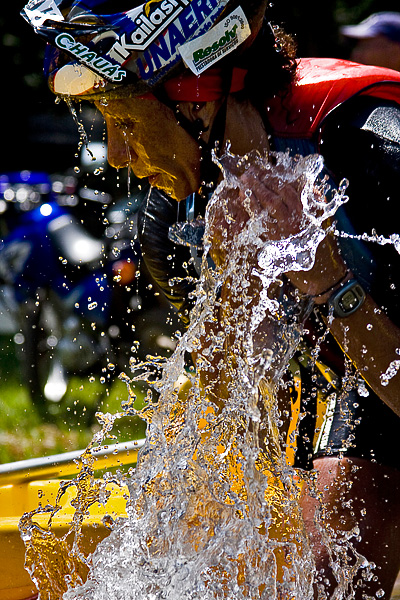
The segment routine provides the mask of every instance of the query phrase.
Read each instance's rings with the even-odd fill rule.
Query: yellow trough
[[[54,505],[56,499],[60,481],[54,478],[65,478],[79,473],[79,466],[77,460],[84,451],[77,451],[49,457],[18,462],[0,466],[0,600],[23,600],[37,597],[37,590],[24,566],[25,558],[25,547],[20,535],[18,525],[23,514],[34,510],[41,506]],[[95,504],[89,508],[89,514],[85,519],[83,527],[83,541],[82,546],[85,552],[92,552],[98,543],[110,533],[102,521],[104,516],[109,515],[114,518],[125,515],[127,489],[109,483],[106,489],[111,491],[110,497],[105,505]],[[145,440],[139,440],[134,442],[123,443],[101,448],[93,453],[96,457],[94,470],[107,469],[120,466],[136,464],[138,452]],[[58,538],[68,533],[75,510],[71,504],[76,492],[75,486],[70,486],[61,498],[61,509],[54,516],[52,522],[52,530]],[[48,515],[36,514],[33,521],[44,527],[48,524]]]

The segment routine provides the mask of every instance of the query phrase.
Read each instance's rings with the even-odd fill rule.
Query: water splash
[[[303,270],[312,267],[317,245],[326,234],[324,223],[346,199],[342,188],[327,204],[323,199],[326,184],[317,181],[323,164],[318,156],[291,159],[286,153],[264,158],[258,154],[239,158],[227,153],[221,161],[224,177],[207,208],[203,266],[189,329],[182,337],[171,359],[161,365],[156,359],[134,367],[133,380],[143,378],[151,383],[155,393],[140,414],[148,423],[147,439],[135,472],[124,479],[130,490],[126,519],[119,519],[111,533],[83,563],[90,569],[86,583],[70,577],[64,600],[137,599],[229,599],[308,600],[313,597],[313,559],[298,504],[300,489],[299,476],[287,462],[279,429],[283,419],[276,392],[283,387],[282,375],[301,338],[303,320],[311,308],[310,299],[300,295],[287,281],[284,274],[289,270]],[[251,196],[241,177],[255,161],[268,178],[274,178],[279,187],[301,181],[303,213],[302,226],[296,235],[274,241],[265,241],[264,234],[269,214],[252,210]],[[207,267],[207,251],[215,252],[215,236],[222,213],[227,224],[234,223],[234,200],[244,195],[248,221],[233,241],[222,229],[218,249],[223,259],[216,270]],[[179,388],[188,353],[194,357],[195,370],[186,371],[185,385]],[[130,397],[123,407],[123,415],[136,412]],[[32,540],[27,529],[24,533],[26,544]]]
[[[387,386],[392,378],[397,375],[397,374],[400,369],[400,360],[396,358],[396,360],[391,361],[386,371],[380,375],[380,379],[382,387],[383,386]]]
[[[86,131],[84,125],[80,119],[77,113],[76,108],[71,98],[64,98],[71,115],[77,127],[80,140],[80,146],[84,146],[89,155],[90,159],[94,161],[96,158],[90,148],[89,143],[89,139]],[[75,172],[79,172],[79,167],[78,171]]]
[[[396,233],[391,234],[387,237],[379,235],[374,231],[371,236],[366,233],[360,234],[350,234],[346,232],[335,230],[335,235],[339,237],[364,241],[375,243],[382,246],[387,245],[392,245],[400,255],[400,235]]]

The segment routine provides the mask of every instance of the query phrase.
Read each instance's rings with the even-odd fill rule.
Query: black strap
[[[212,156],[213,150],[218,150],[224,140],[226,124],[227,105],[228,97],[226,96],[214,120],[208,143],[202,148],[201,179],[201,186],[199,192],[200,196],[208,199],[209,194],[215,189],[220,173],[219,166],[213,161]]]
[[[184,128],[189,134],[199,145],[201,152],[201,159],[200,174],[201,184],[200,188],[196,194],[196,213],[204,215],[205,207],[208,201],[210,195],[216,187],[220,172],[218,165],[213,162],[212,155],[213,150],[219,146],[223,141],[225,132],[227,108],[228,94],[231,83],[232,73],[228,72],[224,78],[223,84],[224,100],[219,109],[211,129],[209,140],[206,144],[201,137],[204,132],[207,131],[201,119],[192,121],[185,117],[179,109],[179,103],[170,99],[162,86],[154,92],[158,100],[170,108],[174,113],[178,124]]]
[[[172,110],[174,114],[178,124],[182,126],[189,134],[194,139],[198,142],[201,147],[205,144],[201,138],[202,133],[205,131],[202,121],[199,119],[191,121],[182,114],[179,110],[179,102],[174,101],[169,98],[164,88],[162,86],[153,92],[157,99]]]

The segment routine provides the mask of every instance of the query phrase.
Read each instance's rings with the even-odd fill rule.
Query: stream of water
[[[285,413],[276,398],[288,385],[283,375],[301,337],[304,319],[312,307],[308,301],[286,283],[284,272],[311,268],[318,244],[326,234],[324,224],[346,200],[344,185],[325,202],[326,184],[318,179],[323,166],[321,157],[294,158],[278,153],[273,159],[256,155],[236,157],[227,153],[220,163],[225,177],[206,208],[205,257],[215,241],[216,221],[222,213],[230,223],[233,203],[226,201],[240,194],[249,199],[246,223],[233,242],[228,236],[220,239],[220,251],[224,258],[222,266],[210,270],[204,257],[189,329],[180,340],[172,357],[162,365],[162,377],[158,377],[160,362],[150,361],[126,378],[128,386],[138,377],[152,382],[154,395],[139,415],[147,421],[147,440],[134,473],[119,476],[120,482],[128,485],[130,495],[127,505],[128,517],[115,521],[110,534],[88,558],[81,553],[79,543],[79,528],[86,506],[102,497],[102,484],[95,484],[88,457],[84,457],[79,486],[80,495],[75,522],[75,541],[71,550],[34,524],[31,514],[21,522],[22,535],[27,547],[28,568],[41,593],[41,600],[59,598],[66,585],[65,600],[155,600],[161,599],[198,600],[225,599],[312,600],[314,562],[298,504],[302,476],[288,463],[285,438],[280,433]],[[251,191],[244,188],[240,175],[256,163],[281,186],[301,181],[304,218],[301,231],[294,236],[268,243],[263,236],[268,215],[251,210]],[[41,550],[53,544],[65,561],[57,573],[40,568]],[[129,395],[118,415],[102,415],[103,430],[92,444],[101,444],[116,418],[134,412],[134,394]],[[187,355],[194,355],[196,368],[187,368]],[[184,373],[186,384],[182,389],[176,385]]]

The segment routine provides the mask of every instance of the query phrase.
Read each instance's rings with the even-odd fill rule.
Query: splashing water
[[[89,146],[89,141],[87,133],[84,126],[82,122],[79,118],[75,107],[73,101],[69,98],[64,98],[65,101],[72,117],[77,127],[80,140],[80,146],[85,146],[87,153],[88,151],[89,157],[93,160],[95,160],[95,157]]]
[[[317,181],[323,162],[319,156],[292,159],[286,153],[273,155],[273,162],[257,154],[239,158],[227,153],[220,163],[225,177],[207,206],[203,265],[190,325],[171,358],[164,364],[160,380],[153,374],[160,368],[156,360],[136,367],[147,371],[133,377],[150,379],[158,397],[139,413],[148,423],[147,439],[135,472],[124,479],[130,491],[126,518],[116,522],[111,533],[88,558],[79,555],[80,565],[90,570],[85,584],[80,576],[67,576],[68,591],[64,595],[65,600],[162,599],[227,599],[310,600],[313,596],[313,560],[298,503],[300,485],[299,476],[288,463],[279,429],[283,421],[276,394],[285,387],[282,376],[301,336],[303,320],[311,308],[310,299],[301,296],[285,279],[284,272],[312,268],[317,246],[326,234],[324,223],[346,199],[344,186],[325,203],[325,185]],[[303,211],[302,228],[296,235],[274,241],[265,241],[263,234],[270,215],[253,210],[251,193],[241,177],[255,162],[279,187],[301,182]],[[227,226],[234,223],[235,198],[242,198],[247,215],[244,226],[233,241],[220,226],[222,216]],[[207,268],[206,252],[215,250],[215,234],[219,231],[218,251],[223,259],[216,270]],[[184,389],[176,385],[185,370],[187,354],[194,356],[195,370],[188,371]],[[21,530],[28,549],[34,541],[28,518]],[[123,415],[134,412],[132,396],[123,406]],[[40,598],[57,598],[50,593]],[[31,564],[31,573],[35,574],[35,564]]]
[[[397,374],[400,368],[400,360],[396,359],[398,360],[393,360],[390,364],[385,373],[382,373],[380,377],[381,383],[382,386],[386,386],[388,385],[390,380]]]

